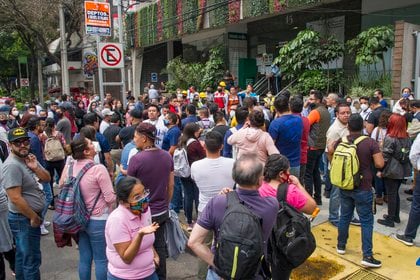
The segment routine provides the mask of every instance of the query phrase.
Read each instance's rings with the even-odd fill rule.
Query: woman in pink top
[[[239,158],[242,154],[253,153],[257,153],[259,162],[260,161],[264,164],[266,161],[268,156],[274,154],[279,154],[279,152],[275,145],[273,140],[269,133],[263,130],[265,123],[264,115],[262,111],[258,110],[253,110],[249,115],[249,124],[245,124],[240,130],[232,134],[228,139],[228,144],[232,145],[233,149],[237,149],[237,157]]]
[[[79,233],[79,278],[86,280],[91,279],[91,272],[92,260],[95,261],[95,271],[96,279],[107,279],[107,261],[105,249],[106,248],[105,235],[105,225],[108,217],[114,206],[116,200],[110,176],[105,166],[101,164],[96,164],[87,171],[80,181],[80,190],[87,209],[89,210],[93,209],[87,229]],[[64,168],[60,181],[60,185],[63,185],[68,176],[68,171],[70,164],[73,164],[73,177],[77,175],[83,167],[92,162],[96,152],[91,140],[83,137],[80,137],[71,143],[72,155],[73,159]]]
[[[286,182],[288,183],[288,187],[286,197],[286,202],[299,211],[311,215],[316,208],[315,200],[307,193],[305,189],[300,183],[297,177],[290,175],[290,164],[288,160],[285,156],[278,154],[268,156],[264,169],[264,179],[263,183],[259,189],[259,192],[262,197],[272,196],[277,198],[277,188],[282,184]],[[273,279],[282,280],[290,279],[291,270],[274,265],[272,265]]]
[[[107,222],[105,231],[107,247],[106,252],[109,260],[108,267],[108,280],[135,279],[159,280],[154,268],[159,265],[159,257],[153,246],[155,238],[154,233],[159,227],[158,223],[152,223],[151,213],[149,206],[149,193],[138,179],[128,176],[120,181],[117,186],[117,197],[119,201],[119,206],[111,214]]]
[[[308,214],[312,214],[316,207],[315,201],[307,192],[303,186],[302,186],[297,177],[290,175],[290,165],[288,159],[284,156],[279,154],[275,154],[268,157],[264,170],[264,180],[259,190],[260,195],[264,197],[271,196],[276,197],[278,186],[285,182],[289,182],[289,185],[286,197],[286,202],[301,212]]]

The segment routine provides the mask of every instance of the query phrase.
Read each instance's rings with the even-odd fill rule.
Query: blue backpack
[[[73,163],[70,164],[68,173],[68,177],[61,190],[55,205],[56,208],[53,217],[53,222],[54,230],[63,233],[72,234],[76,234],[80,231],[86,229],[92,212],[95,207],[100,196],[100,191],[96,198],[93,207],[88,212],[80,189],[80,180],[89,169],[96,164],[92,162],[85,165],[80,171],[76,177],[73,176]]]

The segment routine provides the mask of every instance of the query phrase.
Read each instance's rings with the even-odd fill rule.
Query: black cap
[[[18,127],[18,128],[11,129],[8,133],[8,140],[9,142],[13,142],[17,140],[25,138],[25,139],[29,139],[30,138],[28,135],[27,131],[23,128]]]

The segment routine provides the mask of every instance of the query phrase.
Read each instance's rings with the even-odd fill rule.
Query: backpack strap
[[[277,192],[277,198],[278,202],[286,202],[288,188],[289,186],[290,185],[286,183],[282,183],[278,185]]]
[[[89,162],[91,163],[87,163],[79,172],[76,178],[75,185],[78,186],[80,181],[85,174],[89,169],[95,165],[95,163],[93,162]],[[72,169],[72,165],[70,168]]]
[[[227,193],[227,208],[229,208],[236,204],[241,203],[241,201],[239,199],[238,195],[236,191],[232,191]]]
[[[354,144],[357,146],[359,143],[368,138],[367,136],[361,135],[363,136],[360,136],[356,139],[354,140]]]

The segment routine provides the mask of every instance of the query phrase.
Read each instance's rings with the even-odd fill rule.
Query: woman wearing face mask
[[[137,179],[129,176],[122,179],[118,184],[116,189],[116,193],[119,205],[110,215],[106,224],[105,232],[107,247],[106,249],[109,262],[108,267],[108,280],[129,279],[158,280],[155,270],[159,263],[159,257],[153,246],[155,238],[154,233],[160,226],[156,223],[152,223],[151,214],[149,206],[149,191],[144,189],[144,185]]]
[[[392,112],[395,113],[402,115],[404,115],[406,114],[406,110],[404,110],[404,107],[400,104],[402,100],[406,99],[407,100],[413,100],[414,98],[411,89],[408,87],[404,87],[401,92],[401,96],[402,98],[397,101],[392,109]]]
[[[14,128],[19,127],[19,123],[21,118],[20,117],[19,111],[16,107],[12,107],[9,114],[9,120],[8,125],[9,129],[13,129]]]
[[[264,168],[264,180],[259,190],[260,196],[265,197],[270,196],[277,197],[277,189],[280,187],[284,187],[284,183],[288,184],[288,187],[286,197],[286,202],[300,212],[307,214],[312,214],[317,207],[314,199],[307,193],[305,189],[300,183],[298,178],[290,174],[290,167],[288,159],[284,156],[279,154],[274,154],[269,156]],[[291,271],[274,265],[271,266],[273,279],[282,280],[289,279]]]
[[[115,100],[115,105],[114,112],[119,115],[120,121],[120,126],[122,127],[126,126],[125,125],[124,111],[122,102],[119,100]]]

